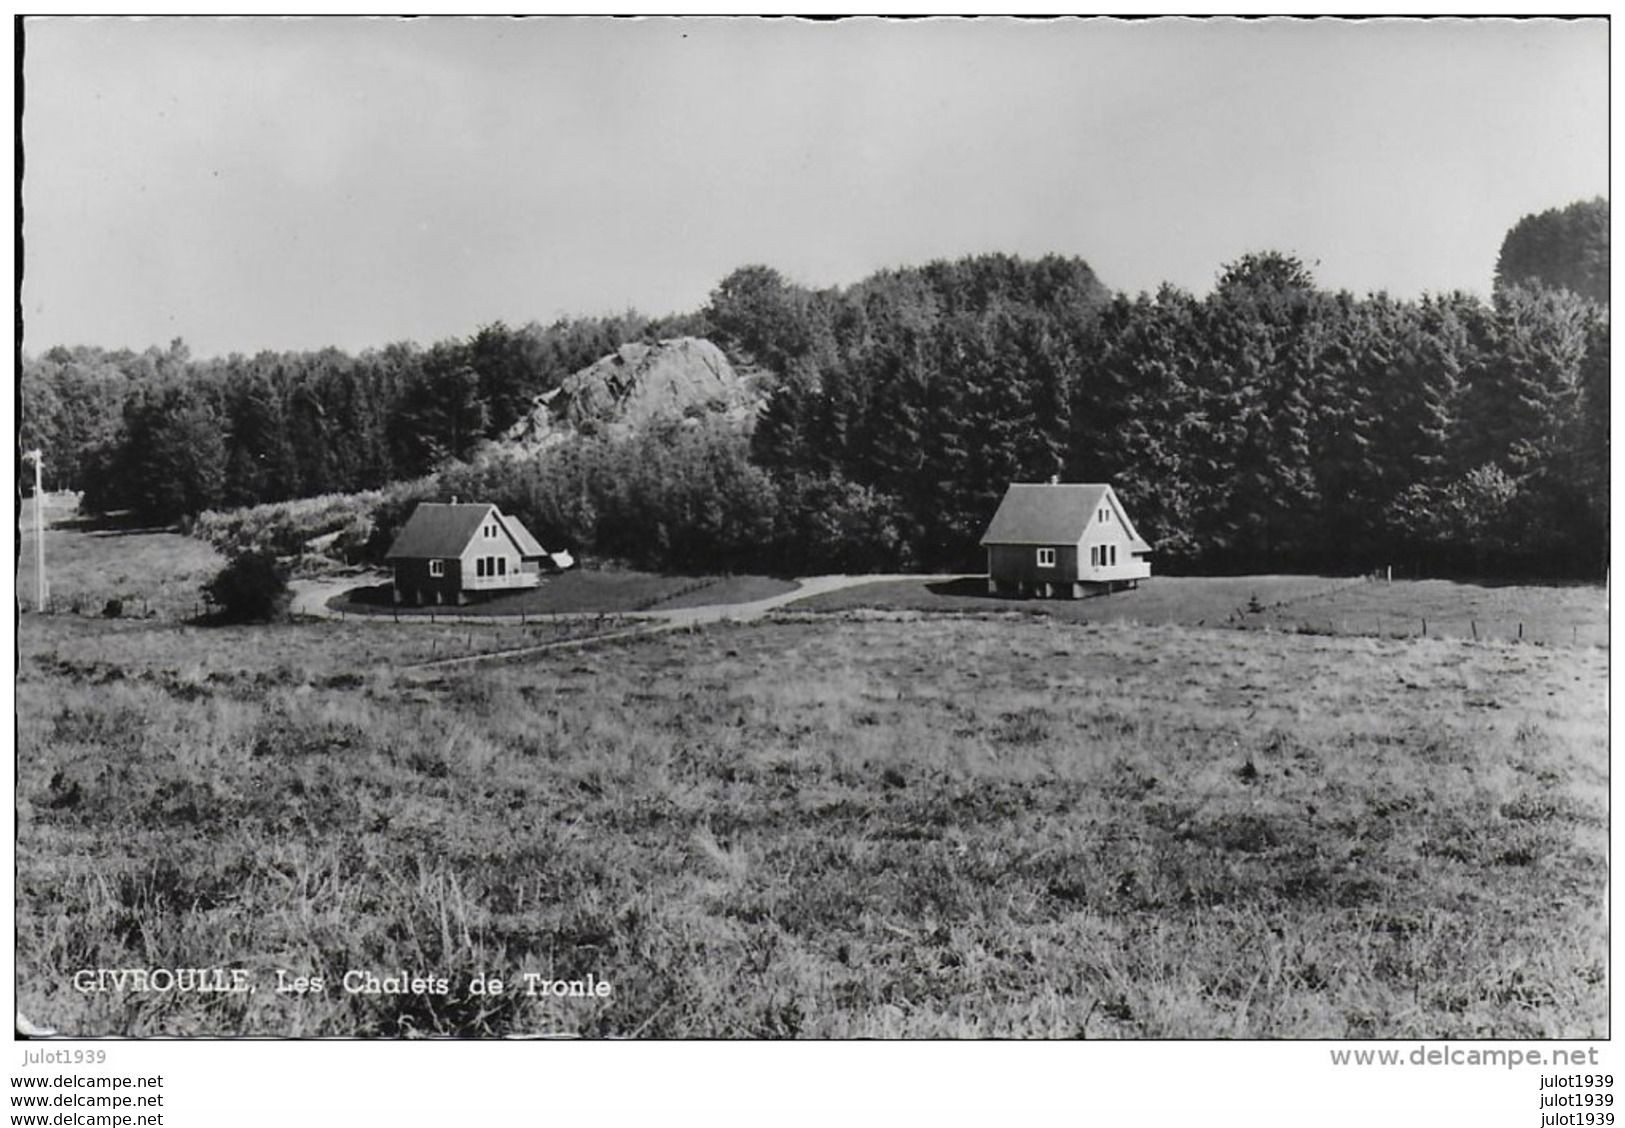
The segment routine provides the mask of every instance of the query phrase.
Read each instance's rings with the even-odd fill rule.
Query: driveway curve
[[[557,650],[568,650],[621,639],[644,636],[718,622],[750,622],[784,606],[824,593],[871,583],[905,580],[927,582],[952,581],[962,575],[872,574],[868,575],[823,575],[799,579],[793,590],[754,601],[635,612],[600,613],[596,612],[528,613],[520,615],[475,615],[437,614],[432,618],[414,615],[400,620],[389,614],[341,613],[327,606],[330,599],[360,584],[380,581],[388,577],[354,576],[338,579],[293,581],[291,610],[296,616],[353,621],[489,624],[528,624],[552,621],[634,621],[588,636],[477,654],[435,659],[402,667],[403,671],[422,674],[492,662],[517,660]]]
[[[593,621],[610,618],[685,626],[723,621],[746,622],[758,619],[774,610],[821,594],[867,584],[898,581],[945,582],[964,578],[964,574],[834,574],[799,578],[793,590],[750,602],[703,605],[663,610],[600,612],[569,612],[481,615],[436,613],[432,619],[418,615],[398,619],[384,611],[377,614],[335,611],[327,605],[331,599],[357,586],[387,582],[388,576],[351,576],[340,579],[309,579],[292,581],[291,613],[303,617],[359,621],[489,624],[513,624],[558,621]]]

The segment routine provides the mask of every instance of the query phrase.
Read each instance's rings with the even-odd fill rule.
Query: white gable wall
[[[1106,501],[1114,511],[1112,521],[1120,523],[1126,535],[1131,539],[1140,539],[1136,528],[1126,515],[1121,504],[1114,491],[1108,487],[1106,495]]]
[[[484,518],[460,556],[462,571],[462,588],[466,591],[484,591],[536,586],[540,578],[535,570],[525,571],[522,567],[522,555],[517,544],[497,517],[494,507],[492,511]],[[480,560],[487,562],[482,576]]]
[[[1135,538],[1135,531],[1127,521],[1113,491],[1108,489],[1102,499],[1099,509],[1091,515],[1079,544],[1079,573],[1081,580],[1102,581],[1142,579],[1150,577],[1150,564],[1143,557],[1134,555],[1131,547]]]

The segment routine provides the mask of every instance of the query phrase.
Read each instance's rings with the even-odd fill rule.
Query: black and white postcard
[[[1603,1125],[1612,1113],[1609,921],[1610,168],[1608,19],[1051,19],[455,18],[18,18],[14,986],[23,1077],[123,1069],[204,1043],[333,1040],[336,1060],[432,1038],[548,1071],[613,1042],[907,1042],[998,1040],[1067,1063],[1218,1060],[1217,1041],[1302,1074],[1365,1124],[1389,1076],[1462,1096],[1442,1122]],[[1119,1122],[1157,1085],[1197,1101],[1187,1072],[1068,1099]],[[1256,1076],[1229,1113],[1298,1124]],[[122,1114],[161,1115],[136,1077]],[[380,1117],[430,1116],[402,1090]]]

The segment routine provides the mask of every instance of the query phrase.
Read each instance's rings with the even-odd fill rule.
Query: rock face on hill
[[[504,434],[499,444],[515,453],[541,450],[578,435],[631,433],[657,420],[721,416],[745,423],[754,418],[764,396],[754,380],[739,376],[719,348],[705,339],[685,337],[649,343],[633,342],[566,378],[559,388],[536,398],[531,411]]]

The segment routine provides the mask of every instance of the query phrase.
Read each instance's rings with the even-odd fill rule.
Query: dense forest
[[[688,331],[680,318],[658,322],[630,313],[620,317],[580,319],[514,330],[498,322],[465,339],[441,342],[427,349],[403,342],[353,357],[334,348],[312,353],[272,353],[194,361],[180,340],[140,353],[59,347],[23,361],[20,445],[43,449],[55,487],[82,490],[86,507],[98,511],[130,509],[145,519],[166,523],[208,509],[367,489],[419,475],[463,458],[530,408],[533,396],[628,340]]]
[[[1224,267],[1205,297],[1167,286],[1152,294],[1112,294],[1081,259],[992,255],[881,272],[846,288],[804,289],[765,266],[745,266],[722,281],[699,312],[655,321],[633,314],[513,328],[498,323],[426,349],[403,343],[353,357],[336,350],[193,361],[180,342],[140,354],[62,347],[23,361],[21,445],[45,450],[51,486],[83,489],[85,506],[166,522],[218,508],[370,488],[435,472],[434,491],[490,499],[521,515],[544,539],[650,567],[773,571],[978,566],[977,537],[1010,480],[1113,481],[1165,570],[1318,569],[1342,573],[1387,564],[1425,574],[1600,576],[1606,566],[1608,515],[1608,202],[1596,199],[1520,220],[1502,243],[1492,300],[1456,293],[1411,300],[1325,291],[1294,257],[1254,253]],[[707,335],[737,363],[770,374],[775,388],[753,429],[716,421],[658,426],[625,438],[589,437],[523,459],[471,457],[567,375],[630,340]],[[376,514],[385,529],[400,517],[400,499]]]

